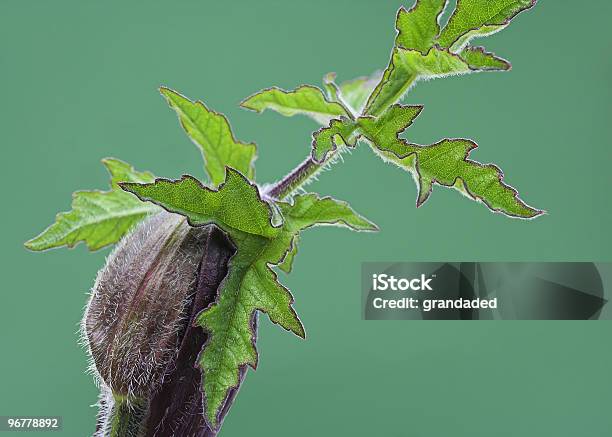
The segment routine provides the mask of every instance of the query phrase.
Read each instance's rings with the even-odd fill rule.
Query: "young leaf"
[[[293,203],[279,202],[278,204],[281,209],[284,219],[283,230],[293,233],[315,225],[337,225],[349,228],[356,231],[378,231],[377,226],[354,211],[347,202],[337,200],[330,197],[326,197],[320,198],[317,194],[310,193],[294,196]]]
[[[424,56],[419,50],[400,48],[396,47],[393,52],[390,63],[384,73],[380,82],[372,93],[366,105],[366,113],[372,115],[379,115],[392,104],[400,100],[403,96],[416,81],[469,73],[471,71],[467,63],[457,55],[452,53],[447,50],[433,47]]]
[[[417,0],[413,7],[409,11],[402,7],[399,10],[396,19],[396,28],[398,32],[396,39],[396,46],[419,51],[424,55],[429,51],[440,31],[438,20],[446,5],[447,0]]]
[[[378,150],[394,154],[397,158],[394,162],[415,174],[419,186],[418,207],[428,199],[434,183],[458,189],[473,199],[483,201],[491,210],[504,213],[509,216],[524,218],[532,218],[543,212],[530,207],[519,198],[516,190],[503,182],[503,172],[493,164],[482,164],[469,159],[470,152],[478,146],[470,140],[460,139],[446,139],[429,146],[411,144],[398,137],[412,121],[418,112],[415,107],[394,105],[380,118],[365,117],[358,120],[362,133]]]
[[[239,171],[253,181],[255,172],[253,164],[256,156],[256,145],[252,143],[243,143],[235,139],[228,121],[224,115],[215,112],[207,108],[205,104],[199,101],[195,102],[172,90],[162,87],[160,91],[177,115],[183,128],[191,139],[199,148],[205,163],[206,171],[213,185],[217,185],[223,181],[226,165]]]
[[[343,226],[356,231],[378,231],[378,227],[373,223],[358,214],[345,202],[328,197],[321,198],[315,194],[311,193],[294,196],[293,203],[279,202],[278,204],[282,212],[284,220],[283,227],[284,232],[288,232],[294,234],[290,247],[281,263],[277,266],[288,274],[291,270],[292,264],[297,252],[297,246],[299,239],[299,231],[315,225],[334,225]]]
[[[447,0],[417,0],[414,6],[409,11],[402,8],[398,11],[396,22],[397,35],[394,50],[389,64],[380,82],[369,97],[366,107],[367,114],[377,116],[391,105],[401,100],[403,96],[417,80],[436,78],[457,74],[464,74],[477,71],[498,70],[507,70],[511,67],[508,62],[480,48],[465,47],[470,39],[476,36],[485,36],[500,30],[509,24],[510,20],[520,12],[529,8],[536,3],[532,0],[458,0],[456,8],[445,28],[441,30],[437,20],[447,4]]]
[[[321,163],[325,160],[329,152],[336,150],[338,146],[342,146],[355,147],[355,140],[350,138],[352,133],[356,128],[356,124],[343,117],[340,119],[331,120],[328,127],[324,127],[313,133],[312,150],[312,156],[315,161]]]
[[[487,53],[483,47],[476,47],[468,46],[463,49],[459,55],[469,66],[470,69],[483,71],[486,70],[492,70],[503,71],[508,70],[512,67],[509,62],[499,57],[497,57],[492,53],[488,52]]]
[[[34,251],[39,251],[64,246],[73,247],[81,241],[85,243],[89,249],[93,251],[117,242],[137,223],[150,214],[160,210],[154,205],[144,203],[134,196],[124,192],[116,185],[120,182],[148,183],[155,179],[150,172],[138,172],[129,165],[117,159],[107,158],[102,161],[110,173],[111,179],[111,190],[106,192],[96,191],[79,191],[73,194],[72,211],[58,214],[55,222],[39,235],[25,243],[25,247]]]
[[[472,38],[486,36],[501,30],[508,25],[517,14],[535,5],[536,0],[458,0],[456,8],[437,40],[441,47],[449,48],[452,52],[458,51],[468,43]]]
[[[294,197],[294,204],[278,203],[285,221],[278,227],[272,226],[270,206],[262,201],[257,188],[236,171],[228,168],[225,181],[217,191],[209,190],[192,177],[186,176],[177,181],[158,179],[152,184],[120,184],[123,188],[137,195],[142,199],[154,202],[173,212],[185,215],[193,226],[214,222],[228,234],[238,250],[229,263],[229,272],[221,286],[216,303],[200,314],[197,321],[210,335],[210,339],[201,352],[198,361],[203,371],[203,384],[206,416],[211,428],[217,429],[219,414],[226,400],[229,390],[238,384],[239,369],[244,366],[256,367],[258,356],[254,345],[251,321],[256,310],[266,312],[272,321],[301,337],[305,335],[300,321],[292,307],[293,298],[287,289],[280,284],[270,266],[281,264],[293,247],[299,231],[316,224],[339,224],[358,230],[376,230],[375,226],[352,211],[346,203],[327,198],[321,199],[311,194]]]
[[[267,109],[271,109],[285,116],[292,116],[298,114],[305,114],[323,124],[336,117],[348,115],[343,106],[336,102],[331,102],[327,100],[321,89],[308,85],[303,85],[292,91],[286,91],[276,87],[265,89],[249,97],[242,102],[240,106],[260,113]]]
[[[350,106],[354,113],[361,114],[368,98],[382,77],[382,72],[378,71],[370,76],[361,77],[344,82],[339,85],[339,92],[342,99]]]

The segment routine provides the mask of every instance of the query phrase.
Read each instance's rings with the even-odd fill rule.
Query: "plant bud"
[[[161,385],[169,365],[175,357],[181,337],[191,316],[190,305],[196,290],[199,267],[205,248],[205,242],[210,229],[190,227],[183,216],[162,212],[143,222],[129,235],[124,238],[108,258],[106,264],[99,272],[92,292],[83,323],[84,332],[97,373],[106,386],[116,395],[145,399]]]

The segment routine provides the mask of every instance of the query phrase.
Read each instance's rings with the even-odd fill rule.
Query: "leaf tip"
[[[423,110],[424,109],[424,105],[422,104],[417,104],[415,105],[411,105],[414,109],[415,107],[415,116],[414,118],[418,117]]]
[[[299,337],[303,339],[306,339],[306,335],[305,330],[301,322],[299,322],[297,326],[297,329],[292,329],[292,333],[293,332]]]
[[[36,243],[36,241],[38,237],[35,237],[23,243],[24,246],[27,250],[35,252],[35,251],[39,251],[42,249],[37,248]]]
[[[267,90],[263,90],[249,96],[244,99],[239,103],[239,107],[243,108],[244,109],[252,111],[259,114],[263,112],[264,108],[260,106],[254,105],[253,101],[257,96]]]
[[[404,5],[401,5],[398,9],[396,13],[396,30],[397,28],[397,21],[399,20],[400,16],[409,12]],[[414,8],[415,8],[418,2],[418,0],[413,7]]]
[[[548,215],[548,211],[543,209],[538,209],[530,207],[526,205],[526,206],[530,211],[530,212],[527,216],[523,217],[518,217],[529,220],[535,219],[541,216]]]
[[[184,100],[191,102],[189,99],[178,92],[168,87],[162,85],[162,86],[159,87],[159,91],[161,95],[165,98],[168,103],[172,106],[174,102],[173,101],[174,97],[179,99]]]
[[[378,232],[380,231],[380,227],[376,224],[372,222],[367,222],[369,223],[369,227],[367,229],[363,229],[370,232]]]
[[[159,90],[160,94],[165,95],[169,93],[173,92],[170,88],[164,85],[160,85],[158,88],[158,92]]]
[[[423,193],[425,194],[419,193],[419,194],[416,201],[416,208],[420,208],[428,199],[430,195],[430,193],[428,192]]]

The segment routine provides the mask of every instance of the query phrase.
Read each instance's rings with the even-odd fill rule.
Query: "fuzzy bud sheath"
[[[224,233],[212,225],[205,227],[190,227],[183,216],[162,212],[143,222],[116,247],[97,276],[83,322],[83,332],[101,388],[98,420],[95,437],[150,436],[215,436],[205,423],[203,411],[202,374],[197,365],[198,355],[207,340],[207,335],[201,327],[195,325],[195,317],[215,300],[219,285],[227,273],[227,263],[235,250]],[[222,420],[229,409],[239,387],[230,393],[221,415]],[[244,378],[245,370],[241,370],[240,381]]]

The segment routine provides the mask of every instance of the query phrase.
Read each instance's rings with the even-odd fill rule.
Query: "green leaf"
[[[143,183],[151,182],[154,178],[151,173],[135,171],[131,166],[117,159],[107,158],[102,161],[107,168],[111,176],[111,190],[106,192],[96,191],[79,191],[73,194],[72,211],[60,213],[56,216],[56,221],[38,236],[25,243],[25,247],[34,251],[40,251],[63,246],[73,247],[82,240],[90,250],[96,250],[119,241],[134,225],[150,214],[160,210],[156,206],[144,203],[134,196],[119,189],[117,184],[124,181],[128,182]]]
[[[177,115],[183,128],[191,139],[199,148],[205,162],[205,168],[211,181],[215,186],[223,181],[225,172],[225,165],[234,168],[250,179],[254,179],[255,172],[253,163],[256,157],[256,145],[252,143],[243,143],[236,140],[226,117],[207,108],[205,104],[199,101],[195,102],[172,90],[162,87],[160,91]]]
[[[501,58],[497,57],[492,53],[486,52],[483,47],[474,47],[470,46],[463,49],[459,56],[466,61],[466,62],[472,70],[492,70],[503,71],[508,70],[512,67],[509,62]]]
[[[154,180],[154,175],[150,172],[147,171],[143,172],[136,171],[130,164],[115,158],[103,158],[102,163],[107,169],[111,177],[111,188],[119,190],[118,192],[122,193],[118,184],[121,182],[126,182],[147,183]]]
[[[402,132],[410,126],[423,109],[421,105],[406,106],[394,105],[381,116],[377,118],[373,117],[362,117],[358,119],[358,124],[363,135],[372,140],[374,138],[379,139],[383,139],[387,142],[391,139],[397,139],[398,134]]]
[[[292,271],[293,262],[297,254],[298,248],[299,236],[297,235],[291,240],[290,247],[281,263],[278,266],[279,269],[288,274]]]
[[[312,156],[315,161],[320,163],[324,162],[327,157],[329,152],[336,150],[340,146],[355,147],[355,140],[351,138],[351,135],[356,128],[356,124],[343,117],[340,119],[331,120],[328,127],[324,127],[313,133],[312,150]]]
[[[507,70],[511,67],[508,62],[489,53],[480,48],[465,47],[472,37],[485,36],[500,30],[508,25],[511,19],[520,12],[529,8],[536,3],[532,0],[458,0],[457,6],[445,28],[441,30],[438,20],[447,3],[445,0],[418,0],[410,11],[402,8],[398,11],[396,22],[397,36],[395,41],[396,45],[389,64],[381,80],[369,97],[365,110],[368,115],[378,116],[391,105],[400,101],[403,96],[418,80],[444,77],[450,75],[471,73],[476,71],[499,70]]]
[[[194,177],[187,175],[178,180],[172,180],[159,178],[153,183],[144,184],[124,183],[120,186],[125,190],[133,193],[144,200],[157,201],[162,206],[170,211],[184,215],[192,226],[215,223],[223,227],[260,237],[271,238],[277,235],[280,230],[270,225],[271,213],[270,207],[260,199],[257,187],[248,182],[241,173],[227,166],[225,182],[219,186],[219,190],[213,190],[204,186]]]
[[[530,8],[536,4],[535,0],[458,0],[456,8],[445,27],[440,34],[437,41],[442,47],[449,48],[453,51],[460,51],[472,38],[486,36],[501,30],[508,25],[513,18],[521,12]]]
[[[516,190],[503,182],[503,172],[494,164],[482,164],[469,159],[471,151],[478,146],[472,141],[463,139],[446,139],[429,146],[410,144],[398,136],[409,125],[420,110],[409,106],[394,105],[380,118],[366,117],[359,119],[362,134],[373,143],[373,147],[383,152],[391,152],[396,158],[393,162],[412,172],[418,181],[419,191],[417,207],[426,201],[430,194],[434,183],[456,188],[474,200],[479,200],[486,204],[491,210],[501,212],[509,216],[524,218],[532,218],[543,212],[530,207],[519,198]]]
[[[257,187],[251,184],[240,173],[228,168],[225,182],[215,191],[207,188],[188,175],[177,181],[159,179],[151,184],[122,184],[123,188],[138,195],[141,199],[153,201],[170,211],[185,215],[193,226],[214,222],[228,233],[237,250],[230,262],[228,274],[221,286],[217,302],[201,313],[197,321],[211,336],[200,355],[198,363],[203,370],[206,418],[213,429],[217,428],[220,411],[231,388],[237,386],[240,367],[248,365],[256,369],[258,356],[254,344],[251,322],[255,311],[263,311],[277,324],[301,337],[305,335],[303,327],[292,306],[293,298],[287,289],[281,285],[271,267],[281,265],[291,251],[295,250],[296,237],[301,230],[316,224],[338,224],[358,230],[376,230],[374,225],[350,209],[346,203],[327,198],[322,199],[312,194],[295,196],[292,204],[279,201],[278,206],[282,212],[284,220],[280,226],[273,226],[270,221],[271,213],[270,205],[261,200]]]
[[[393,51],[390,63],[385,71],[381,80],[370,97],[366,106],[366,113],[370,115],[379,115],[394,103],[400,100],[403,96],[416,81],[443,77],[451,75],[465,74],[471,71],[467,63],[457,55],[452,53],[447,50],[433,47],[424,56],[419,50],[399,48],[396,47]]]
[[[447,0],[418,0],[410,10],[401,7],[398,12],[396,19],[396,28],[398,32],[396,39],[396,46],[419,51],[424,55],[430,50],[434,42],[440,31],[438,20],[446,5]]]
[[[356,114],[361,114],[364,108],[368,98],[382,77],[382,72],[378,71],[371,75],[358,78],[343,82],[339,86],[340,95]]]
[[[301,195],[294,196],[293,203],[281,202],[278,203],[281,209],[284,219],[283,229],[291,232],[295,232],[316,225],[337,225],[347,227],[356,231],[378,231],[377,226],[354,211],[347,202],[337,200],[330,197],[326,197],[320,198],[317,194],[310,193]]]
[[[240,106],[260,113],[267,109],[271,109],[285,116],[292,116],[298,114],[306,114],[322,124],[324,124],[336,117],[348,115],[342,105],[336,102],[328,101],[321,89],[308,85],[303,85],[292,91],[286,91],[276,87],[265,89],[249,97],[242,102]]]

